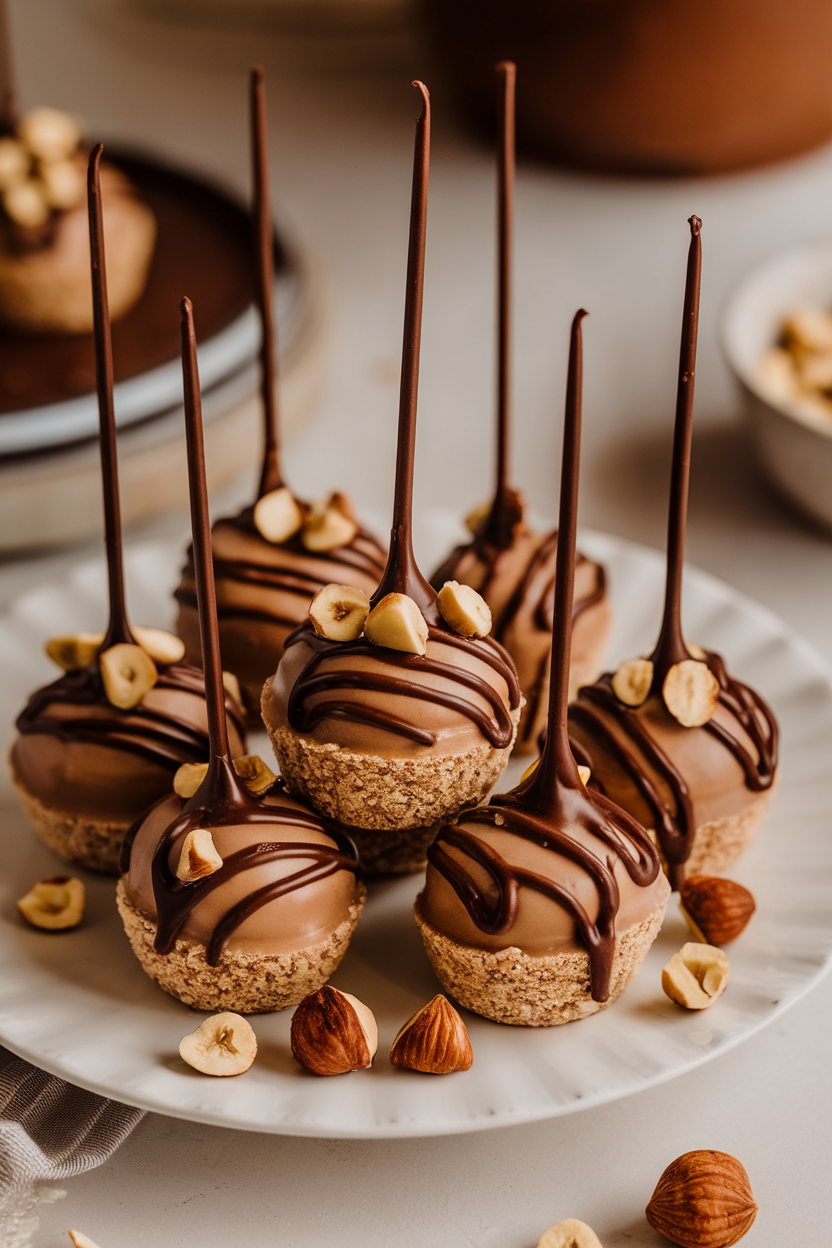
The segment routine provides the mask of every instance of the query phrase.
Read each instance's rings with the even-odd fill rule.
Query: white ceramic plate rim
[[[468,1132],[548,1118],[596,1106],[664,1082],[717,1056],[752,1036],[812,988],[827,971],[832,950],[832,858],[816,860],[824,840],[809,845],[813,860],[803,863],[800,844],[788,848],[788,862],[800,880],[800,924],[811,926],[811,945],[788,950],[789,926],[777,937],[777,906],[758,914],[749,931],[761,947],[728,994],[705,1015],[690,1016],[662,1001],[655,968],[686,938],[681,918],[670,916],[656,946],[664,945],[645,979],[646,966],[617,1004],[593,1018],[549,1031],[504,1028],[469,1017],[475,1052],[473,1071],[439,1080],[391,1070],[384,1055],[397,1026],[387,1020],[375,1070],[331,1081],[254,1068],[243,1079],[260,1079],[246,1090],[243,1080],[206,1080],[163,1064],[158,1054],[170,1052],[170,1038],[144,1057],[145,1069],[103,1079],[83,1044],[86,1069],[70,1032],[85,1021],[69,1016],[61,1035],[42,1030],[26,1039],[27,1020],[44,1008],[36,984],[44,966],[34,963],[15,987],[0,976],[0,1039],[13,1051],[49,1071],[100,1094],[171,1116],[241,1129],[328,1138],[399,1138]],[[709,575],[689,569],[686,576],[686,615],[712,619],[710,635],[690,639],[717,645],[719,632],[740,626],[754,642],[743,663],[761,671],[782,691],[781,701],[802,697],[800,715],[826,759],[832,735],[832,674],[820,654],[773,614]],[[654,615],[663,564],[660,554],[602,534],[583,534],[583,550],[610,563],[613,573],[613,597],[621,622],[640,633]],[[826,768],[794,744],[784,755],[780,807],[794,789],[825,819],[832,787]],[[735,878],[775,880],[773,897],[780,900],[783,848],[781,831],[750,850]],[[684,1057],[664,1069],[638,1069],[641,1055],[628,1049],[630,1015],[658,1051],[672,1039],[684,1049]],[[160,544],[132,550],[127,563],[133,574],[143,559],[151,597],[162,603],[167,588],[158,568],[171,565],[171,548]],[[192,1029],[199,1019],[157,991],[133,964],[155,1016],[175,1014],[178,1037]],[[0,637],[13,626],[31,636],[37,611],[57,600],[51,590],[40,606],[30,591],[0,621]],[[415,986],[384,983],[384,992],[399,996],[399,1023],[430,994],[429,981],[418,967]],[[100,593],[101,571],[86,565],[57,590],[70,596],[79,583],[91,604]],[[401,918],[401,900],[412,886],[405,880],[381,894],[374,922],[390,920],[384,906]],[[20,929],[13,919],[0,926],[0,963],[21,955],[16,946]],[[573,1088],[560,1058],[580,1048],[583,1073]],[[283,1029],[284,1041],[289,1019],[272,1015],[253,1019],[258,1034]],[[604,1037],[612,1035],[624,1073],[604,1069]],[[100,1002],[103,1028],[117,1025],[118,994]],[[261,1101],[276,1089],[282,1112],[264,1122]],[[359,958],[351,974],[362,973],[378,990],[378,970]],[[629,605],[615,584],[622,567],[633,578]],[[70,992],[80,1014],[94,997],[73,983]],[[50,945],[46,974],[53,974],[52,953],[70,946]],[[149,1092],[140,1083],[147,1076],[162,1082]],[[557,1101],[558,1080],[566,1084],[566,1095]],[[650,1011],[649,1025],[638,1018],[645,1007]],[[251,1103],[243,1110],[237,1101],[246,1095]],[[736,959],[743,966],[742,941]]]

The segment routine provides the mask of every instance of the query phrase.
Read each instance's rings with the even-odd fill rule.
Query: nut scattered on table
[[[701,876],[691,876],[683,882],[680,889],[681,909],[698,939],[709,945],[722,946],[736,939],[745,928],[756,908],[753,894],[742,885],[725,878]]]
[[[477,639],[486,637],[492,630],[492,615],[489,607],[481,595],[471,587],[453,580],[445,583],[437,596],[437,604],[443,620],[459,635]]]
[[[633,658],[621,663],[612,677],[612,688],[618,700],[628,707],[636,708],[644,703],[648,696],[653,680],[654,666],[651,660],[643,658]]]
[[[257,1052],[257,1039],[251,1024],[241,1015],[231,1012],[222,1012],[208,1018],[192,1033],[183,1038],[179,1046],[179,1054],[187,1064],[204,1074],[220,1077],[239,1075],[250,1069]]]
[[[719,683],[706,663],[693,659],[687,659],[671,667],[663,683],[662,694],[665,705],[674,718],[684,727],[700,727],[710,720],[717,705],[719,692]]]
[[[679,1248],[730,1248],[746,1235],[755,1219],[758,1209],[745,1168],[732,1155],[714,1150],[696,1150],[684,1154],[671,1163],[662,1174],[646,1209],[647,1222]]]
[[[223,860],[216,848],[211,831],[203,828],[189,830],[184,839],[176,872],[177,878],[184,883],[192,883],[215,873],[223,866]]]
[[[446,1074],[470,1069],[473,1061],[473,1051],[465,1024],[458,1012],[443,995],[437,994],[433,999],[413,1015],[403,1026],[394,1040],[390,1053],[390,1061],[395,1066],[431,1074]]]
[[[332,583],[325,586],[315,594],[308,608],[308,613],[316,635],[330,640],[342,642],[355,640],[361,635],[370,611],[370,602],[366,595],[354,587]]]
[[[729,980],[730,970],[728,958],[722,950],[708,944],[688,942],[671,959],[662,971],[662,989],[671,1000],[685,1008],[697,1010],[707,1008],[724,992]]]
[[[593,1230],[584,1222],[578,1219],[566,1219],[549,1228],[540,1239],[537,1248],[603,1248],[600,1240]]]
[[[301,529],[304,519],[304,512],[287,487],[281,487],[262,496],[255,505],[253,511],[253,521],[256,529],[264,539],[273,544],[279,544],[288,540]]]
[[[99,654],[99,666],[106,696],[111,704],[119,709],[128,710],[136,707],[145,695],[156,683],[158,675],[153,659],[139,646],[120,642]]]
[[[303,999],[296,1009],[291,1022],[290,1037],[292,1053],[301,1066],[315,1075],[324,1076],[343,1074],[371,1067],[377,1048],[378,1034],[376,1021],[370,1009],[356,998],[329,985],[325,985]]]
[[[426,645],[428,637],[428,626],[416,602],[407,595],[399,593],[389,593],[370,612],[365,623],[364,632],[367,640],[376,645],[423,656],[426,652]]]
[[[65,930],[75,927],[82,921],[85,905],[85,890],[83,882],[79,878],[64,876],[55,876],[39,882],[23,897],[18,900],[17,905],[19,911],[29,924],[39,929],[52,931]]]

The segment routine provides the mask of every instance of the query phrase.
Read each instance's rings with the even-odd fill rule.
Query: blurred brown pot
[[[702,0],[697,4],[675,0],[422,0],[431,36],[451,76],[462,108],[493,133],[496,61],[510,57],[518,64],[517,118],[518,142],[527,152],[562,163],[631,173],[677,175],[724,172],[783,159],[823,143],[832,133],[832,0]]]

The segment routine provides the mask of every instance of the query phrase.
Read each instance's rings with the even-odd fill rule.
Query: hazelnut
[[[706,1009],[724,992],[729,980],[730,970],[728,959],[722,950],[707,944],[688,942],[673,956],[662,972],[662,987],[666,995],[674,1002],[688,1009]]]
[[[399,593],[389,593],[370,612],[364,625],[364,633],[367,640],[376,645],[419,655],[425,655],[428,636],[428,626],[417,604],[409,596]]]
[[[47,204],[51,209],[65,211],[77,206],[83,199],[85,187],[83,170],[77,161],[66,159],[58,161],[40,164],[39,174]]]
[[[648,697],[654,676],[654,664],[647,658],[634,658],[621,663],[612,678],[612,687],[617,699],[627,706],[635,708],[643,704]]]
[[[200,787],[208,771],[208,763],[187,763],[180,766],[174,776],[173,788],[176,795],[186,800],[194,796]]]
[[[406,1022],[397,1035],[390,1050],[390,1062],[395,1066],[433,1074],[445,1074],[469,1069],[473,1061],[473,1053],[466,1027],[460,1015],[443,995],[438,994]]]
[[[681,1155],[665,1169],[646,1208],[646,1218],[651,1227],[680,1248],[729,1248],[743,1238],[754,1222],[758,1209],[745,1168],[731,1155],[714,1150],[696,1150]]]
[[[188,832],[184,839],[176,872],[177,878],[184,883],[190,883],[213,874],[223,866],[223,860],[215,846],[210,829],[197,828]]]
[[[86,1235],[79,1231],[70,1229],[68,1232],[70,1238],[75,1248],[98,1248],[98,1246]]]
[[[301,1066],[312,1073],[321,1076],[337,1075],[370,1067],[377,1049],[378,1037],[376,1021],[368,1007],[351,995],[327,985],[303,998],[296,1009],[291,1022],[290,1036],[292,1053]]]
[[[77,120],[68,113],[48,107],[38,107],[25,112],[17,126],[17,136],[33,155],[42,161],[57,161],[70,156],[79,146],[81,139],[81,131]]]
[[[5,190],[28,175],[30,164],[30,158],[20,141],[7,136],[0,138],[0,190]]]
[[[257,795],[264,793],[274,785],[277,779],[276,775],[258,755],[247,755],[233,759],[233,766],[236,773],[251,793]]]
[[[261,497],[254,506],[253,515],[254,525],[263,538],[273,544],[279,544],[286,541],[301,529],[304,518],[303,511],[289,490],[284,486]]]
[[[124,643],[120,643],[99,654],[99,666],[106,696],[109,702],[119,709],[128,710],[138,705],[147,692],[155,685],[158,675],[154,662],[140,646]]]
[[[50,214],[43,187],[39,180],[30,178],[12,184],[3,193],[2,202],[5,213],[12,222],[23,227],[34,228],[45,224]]]
[[[202,1073],[214,1076],[231,1076],[243,1073],[251,1067],[257,1052],[257,1039],[251,1024],[243,1017],[233,1012],[222,1012],[207,1019],[192,1033],[183,1038],[179,1046],[179,1054],[186,1063]]]
[[[755,901],[751,892],[740,884],[719,877],[693,876],[684,881],[680,889],[681,908],[698,939],[709,945],[720,946],[731,942],[741,934],[756,909]]]
[[[104,633],[81,632],[52,638],[46,642],[45,649],[47,656],[65,671],[79,670],[89,666],[93,662],[104,639]]]
[[[577,1219],[567,1219],[549,1228],[540,1239],[537,1248],[602,1248],[601,1243],[594,1231],[585,1223]]]
[[[316,635],[335,641],[343,642],[355,640],[362,634],[370,609],[369,599],[362,591],[349,586],[330,584],[317,591],[310,604],[308,613]]]
[[[585,787],[588,785],[591,774],[590,767],[578,763],[578,772],[581,780]],[[539,762],[539,757],[526,768],[521,777],[521,783],[530,777],[536,768]]]
[[[795,311],[785,319],[783,333],[790,346],[808,351],[822,353],[832,351],[832,314],[824,310],[813,308],[802,308]]]
[[[223,685],[226,693],[235,701],[238,706],[242,708],[244,706],[239,681],[235,674],[229,671],[222,671],[222,677]]]
[[[490,633],[492,626],[492,614],[486,602],[478,592],[469,586],[453,581],[448,581],[438,593],[437,602],[440,613],[445,622],[456,632],[464,637],[483,638]]]
[[[82,881],[74,877],[56,876],[39,882],[23,897],[16,902],[19,912],[32,926],[45,930],[64,930],[75,927],[82,921],[85,904],[85,889]]]
[[[304,547],[314,552],[327,552],[350,544],[357,534],[358,528],[350,502],[342,494],[332,494],[327,501],[316,503],[312,508],[303,526],[301,537]]]
[[[672,666],[665,677],[662,689],[663,700],[669,712],[683,727],[699,727],[709,721],[717,705],[719,693],[719,683],[707,664],[690,658]]]
[[[474,508],[465,518],[465,525],[474,536],[475,536],[491,512],[492,503],[484,503]]]
[[[185,656],[185,644],[178,636],[160,628],[141,626],[133,626],[131,630],[136,641],[147,654],[157,663],[164,665],[170,665],[180,662]]]

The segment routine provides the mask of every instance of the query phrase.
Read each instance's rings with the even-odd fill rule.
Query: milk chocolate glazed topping
[[[603,676],[595,685],[583,689],[569,713],[574,723],[584,727],[588,735],[619,762],[655,816],[655,828],[674,888],[683,879],[683,864],[691,853],[695,831],[690,790],[681,774],[646,729],[637,712],[622,705],[613,693],[610,675]],[[671,666],[693,657],[684,642],[681,624],[681,594],[688,499],[701,265],[701,219],[690,217],[691,240],[688,259],[677,394],[669,515],[665,603],[659,638],[651,657],[655,669],[651,694],[660,698],[664,681]],[[762,698],[749,687],[730,677],[719,654],[707,653],[705,660],[719,682],[719,701],[753,745],[758,757],[754,758],[742,742],[721,723],[710,720],[702,729],[718,739],[740,764],[748,790],[761,791],[771,787],[777,766],[778,732],[772,712]],[[592,749],[575,746],[581,760],[590,767],[597,785]],[[660,776],[672,796],[672,807],[667,804],[654,780]],[[612,731],[598,710],[614,721],[617,731]]]
[[[535,890],[567,910],[589,954],[592,1000],[607,1001],[615,949],[615,922],[620,902],[619,886],[614,874],[614,859],[619,859],[635,886],[646,887],[657,879],[660,869],[657,853],[643,827],[603,795],[585,789],[566,735],[580,448],[582,351],[581,322],[586,313],[579,310],[572,323],[566,407],[554,613],[555,636],[560,644],[552,646],[548,732],[542,755],[532,774],[509,794],[492,797],[489,804],[464,815],[460,823],[443,827],[428,852],[429,863],[450,883],[475,925],[486,934],[509,934],[517,917],[521,889]],[[592,917],[572,892],[557,881],[555,861],[551,877],[523,867],[523,842],[532,843],[569,860],[590,878],[598,895],[598,916]],[[496,828],[517,838],[516,854],[509,860],[476,835],[477,826]],[[595,852],[574,834],[577,827],[597,840],[599,847]],[[490,887],[484,890],[465,860],[483,869]]]
[[[225,717],[205,469],[201,406],[192,305],[186,298],[182,303],[182,344],[188,461],[195,567],[208,712],[210,752],[208,770],[201,787],[162,834],[152,860],[152,882],[157,911],[156,950],[167,955],[193,910],[205,897],[237,875],[272,862],[295,860],[302,864],[295,872],[252,890],[223,914],[207,943],[207,963],[216,965],[230,936],[247,919],[267,904],[345,869],[355,874],[359,860],[353,844],[336,825],[293,804],[283,804],[274,791],[258,797],[251,795],[238,778],[230,761]],[[265,840],[228,855],[217,873],[185,884],[174,874],[169,861],[173,844],[191,829],[263,824]],[[121,871],[128,872],[132,847],[143,820],[134,825],[123,842]],[[327,843],[319,844],[291,838],[296,829],[309,829],[326,835]]]
[[[207,754],[208,740],[204,731],[161,708],[152,709],[142,704],[128,711],[117,709],[107,700],[97,660],[86,669],[69,673],[34,693],[16,722],[20,734],[47,734],[65,741],[85,742],[140,756],[174,771],[184,762],[203,761]],[[120,643],[136,644],[128,623],[125,599],[116,434],[113,395],[113,367],[106,279],[99,169],[103,145],[99,144],[91,154],[88,171],[88,189],[97,385],[109,603],[109,622],[100,652]],[[188,664],[179,663],[161,668],[155,689],[186,692],[202,698],[204,687],[201,671]],[[230,697],[225,704],[244,741],[244,723],[237,704]],[[50,708],[63,702],[78,709],[70,718],[50,715]]]
[[[227,591],[218,618],[255,620],[295,627],[302,619],[309,601],[320,588],[333,581],[349,582],[351,574],[359,573],[377,583],[384,569],[384,552],[371,533],[361,528],[348,546],[324,552],[313,552],[304,547],[298,534],[280,545],[287,555],[286,566],[276,565],[272,557],[274,548],[262,538],[253,524],[253,504],[236,516],[220,520],[217,525],[234,529],[246,536],[245,548],[250,552],[252,539],[264,548],[264,559],[215,557],[215,577],[244,586],[257,586],[297,598],[297,610],[279,609],[264,598],[258,605],[231,602]],[[253,241],[256,300],[261,323],[260,384],[263,418],[263,458],[256,500],[285,484],[280,463],[276,323],[273,307],[273,246],[268,174],[268,158],[264,70],[256,66],[251,73],[250,94],[251,145],[253,176]],[[193,578],[193,555],[190,551],[182,582],[174,595],[181,604],[196,609],[197,601]],[[320,566],[320,573],[308,571],[309,564]],[[306,567],[293,567],[296,560]]]
[[[378,707],[366,706],[338,697],[339,689],[364,689],[416,698],[464,714],[494,748],[505,748],[512,741],[513,727],[504,699],[483,677],[427,655],[423,657],[375,646],[361,639],[344,644],[318,638],[308,620],[287,639],[286,649],[303,640],[314,652],[292,688],[287,711],[289,723],[297,732],[306,732],[326,718],[344,719],[377,727],[428,747],[435,743],[433,732]],[[425,85],[415,82],[424,102],[416,129],[405,310],[394,506],[389,556],[381,581],[370,602],[373,606],[389,593],[406,594],[417,603],[429,626],[428,644],[437,641],[479,658],[506,680],[511,710],[519,705],[519,688],[513,662],[501,646],[490,637],[479,641],[463,638],[444,625],[436,604],[436,594],[419,570],[412,548],[412,503],[430,149],[430,99]],[[371,671],[326,667],[328,657],[372,659],[389,670]],[[448,694],[436,688],[432,678],[445,678],[457,684],[459,693]],[[490,715],[465,696],[468,689],[484,698],[491,710]],[[307,699],[324,689],[333,696],[310,707]]]

